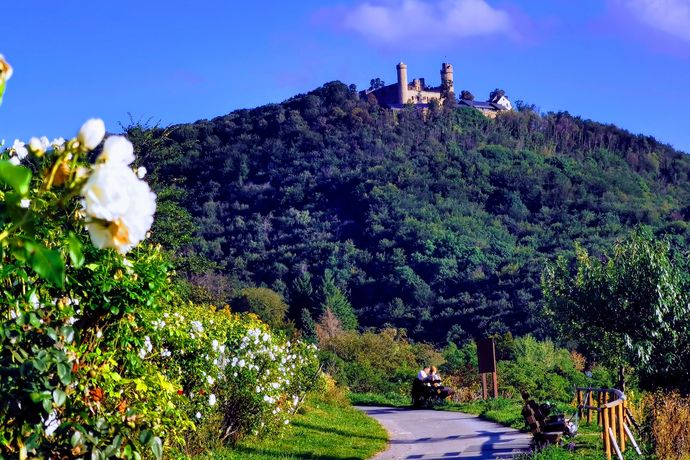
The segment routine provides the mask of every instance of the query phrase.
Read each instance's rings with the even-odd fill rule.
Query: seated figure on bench
[[[547,403],[540,405],[533,400],[527,392],[522,392],[522,397],[525,404],[523,411],[523,416],[528,417],[525,413],[527,408],[532,413],[539,424],[543,432],[561,432],[564,434],[569,435],[574,432],[569,422],[565,421],[565,415],[563,414],[550,415],[551,410],[551,406]]]
[[[428,377],[431,383],[433,389],[441,399],[445,399],[454,394],[454,390],[447,386],[443,386],[441,382],[441,378],[435,365],[430,367],[430,372]]]

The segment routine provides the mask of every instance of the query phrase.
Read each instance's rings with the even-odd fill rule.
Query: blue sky
[[[119,123],[150,119],[165,125],[215,117],[239,109],[281,101],[336,79],[365,89],[375,76],[391,84],[395,79],[395,63],[406,61],[410,78],[426,77],[428,83],[437,84],[441,61],[454,63],[456,91],[468,89],[481,99],[498,86],[513,100],[524,100],[546,111],[565,110],[585,118],[614,123],[636,133],[648,134],[690,153],[690,84],[690,0],[399,0],[265,1],[261,2],[196,0],[86,2],[75,0],[4,0],[1,4],[0,52],[15,67],[0,112],[0,139],[27,139],[31,136],[66,137],[74,135],[83,121],[96,116],[104,119],[110,132],[120,131]]]

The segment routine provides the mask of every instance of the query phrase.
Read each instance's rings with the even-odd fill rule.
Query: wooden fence
[[[578,413],[581,421],[585,417],[590,424],[593,411],[597,413],[597,424],[603,427],[603,437],[604,449],[607,459],[611,459],[614,451],[619,460],[623,460],[623,454],[626,448],[626,437],[640,456],[640,450],[628,426],[636,424],[629,409],[626,405],[626,399],[624,393],[615,389],[585,388],[576,388],[577,395]]]

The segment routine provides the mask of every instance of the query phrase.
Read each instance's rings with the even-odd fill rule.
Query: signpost
[[[493,388],[493,395],[496,400],[498,397],[497,372],[496,366],[495,345],[493,338],[485,338],[476,340],[478,359],[478,366],[482,381],[483,399],[488,399],[488,392],[486,376],[487,372],[492,374]]]

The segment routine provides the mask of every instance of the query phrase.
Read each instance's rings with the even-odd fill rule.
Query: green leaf
[[[25,195],[28,193],[32,174],[30,170],[23,166],[15,166],[7,160],[0,160],[0,180],[11,187],[20,194]]]
[[[79,431],[75,431],[70,440],[72,447],[76,447],[77,445],[82,443],[83,438],[83,434]]]
[[[55,389],[52,394],[53,400],[58,407],[59,407],[65,404],[66,400],[66,396],[65,392],[59,389]]]
[[[151,449],[156,459],[160,460],[162,457],[162,442],[160,438],[158,437],[154,437],[151,442]]]
[[[3,97],[6,87],[6,80],[2,79],[1,81],[0,79],[0,106],[2,103]]]
[[[69,366],[64,363],[57,363],[57,373],[60,380],[64,385],[68,385],[71,381],[71,370]]]
[[[46,371],[47,367],[46,363],[41,359],[37,358],[32,361],[33,365],[34,368],[40,372],[42,372]]]
[[[42,405],[45,412],[47,413],[51,412],[52,408],[52,404],[51,399],[48,398],[43,400]]]
[[[144,445],[148,445],[151,440],[153,436],[153,434],[151,430],[143,430],[140,435],[140,442]]]
[[[85,260],[84,255],[82,251],[82,244],[73,232],[70,232],[68,236],[69,253],[71,262],[74,267],[78,268],[82,266]]]
[[[32,269],[40,276],[60,288],[64,286],[65,266],[63,259],[58,251],[48,249],[39,244],[29,240],[25,240],[24,245],[27,256],[27,260]]]

